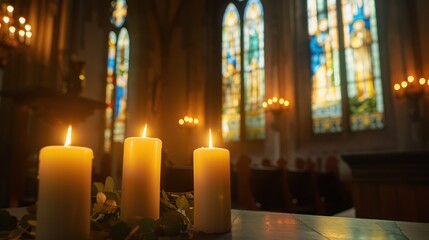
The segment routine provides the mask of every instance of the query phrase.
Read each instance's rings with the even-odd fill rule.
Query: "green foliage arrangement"
[[[98,182],[94,182],[92,186],[92,196],[93,205],[91,217],[91,240],[156,240],[160,236],[172,236],[187,235],[188,230],[193,226],[193,196],[192,192],[178,193],[168,193],[161,190],[160,205],[160,219],[141,218],[128,222],[124,222],[120,220],[120,205],[121,193],[115,187],[113,178],[107,177],[104,183]],[[0,232],[5,232],[0,236],[0,240],[34,239],[36,235],[36,206],[32,206],[27,209],[28,213],[19,221],[4,210],[0,210]]]
[[[139,219],[129,222],[124,222],[120,220],[120,209],[119,209],[121,193],[114,188],[114,182],[111,177],[107,177],[105,183],[97,182],[93,182],[92,192],[95,197],[95,201],[93,205],[91,229],[93,239],[131,240],[138,239],[155,239],[159,236],[165,235],[170,236],[175,236],[185,232],[193,225],[193,196],[192,192],[178,193],[167,193],[161,190],[160,205],[160,219],[155,219],[145,218]]]
[[[8,212],[4,210],[0,210],[0,232],[4,232],[0,236],[0,240],[9,240],[28,239],[32,239],[35,237],[36,221],[36,206],[27,207],[27,213],[28,214],[24,215],[19,222],[15,216],[11,216]]]

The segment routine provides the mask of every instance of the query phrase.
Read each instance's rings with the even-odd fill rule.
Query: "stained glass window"
[[[113,116],[113,109],[114,103],[113,105],[114,90],[115,76],[114,72],[115,67],[116,45],[117,38],[115,32],[110,32],[109,36],[108,49],[107,72],[106,91],[105,104],[106,102],[105,119],[104,144],[104,148],[106,152],[109,152],[111,148],[112,133],[113,123],[112,124]]]
[[[113,1],[111,2],[113,11],[112,14],[112,16],[110,18],[111,23],[117,28],[118,28],[122,27],[126,19],[127,13],[127,5],[126,0],[116,0],[118,1]]]
[[[127,103],[127,91],[128,81],[129,59],[129,37],[128,32],[124,27],[120,31],[118,38],[117,50],[116,67],[116,75],[115,98],[114,135],[113,139],[118,142],[122,142],[124,138],[125,132],[125,126]]]
[[[240,33],[240,21],[238,12],[236,8],[233,4],[229,4],[225,11],[223,20],[222,39],[222,86],[223,90],[222,101],[222,136],[225,141],[240,140],[240,125],[241,117],[240,113],[241,97],[241,56]]]
[[[374,0],[307,0],[309,46],[311,57],[311,80],[312,92],[311,97],[313,128],[314,133],[320,133],[339,132],[343,131],[342,97],[341,92],[341,84],[345,84],[347,88],[347,103],[349,115],[350,129],[354,131],[383,128],[384,124],[383,112],[384,112],[382,91],[377,26]],[[340,49],[344,49],[344,63],[345,69],[340,69]],[[343,30],[338,31],[337,19],[342,21]],[[339,34],[343,35],[343,41],[339,43]],[[340,19],[336,15],[340,13]],[[341,79],[341,75],[347,79]],[[342,7],[337,9],[337,5]]]
[[[352,131],[383,128],[384,124],[384,111],[382,90],[378,40],[377,23],[374,0],[342,0],[342,16],[344,28],[344,43],[347,74],[347,88],[349,104],[350,118],[350,126]]]
[[[341,87],[340,84],[339,47],[338,32],[336,0],[308,0],[307,4],[309,43],[311,58],[311,83],[312,87],[311,92],[312,114],[313,120],[313,131],[317,133],[338,132],[342,131]]]
[[[244,98],[245,120],[245,135],[247,139],[263,139],[265,136],[265,114],[262,106],[265,96],[265,73],[264,69],[265,65],[264,58],[264,30],[263,11],[262,6],[259,0],[249,0],[246,6],[244,14],[244,30],[243,34],[244,40],[244,85],[245,91]]]
[[[111,152],[112,148],[112,142],[123,142],[125,135],[125,126],[127,114],[127,92],[128,82],[130,41],[128,32],[124,25],[126,20],[127,10],[127,4],[125,0],[119,0],[115,1],[112,1],[112,15],[110,20],[114,29],[109,33],[108,48],[107,70],[106,91],[105,103],[106,101],[105,117],[104,148],[105,152]]]
[[[249,0],[244,8],[243,21],[243,25],[241,24],[239,11],[234,4],[230,3],[227,7],[223,16],[222,29],[222,119],[222,135],[224,141],[239,141],[243,130],[245,138],[249,140],[258,139],[263,139],[265,136],[265,116],[262,105],[265,96],[264,47],[264,32],[263,9],[259,0]],[[243,118],[242,113],[244,113],[244,126],[241,125]],[[242,53],[242,43],[245,50]],[[243,36],[240,35],[243,30]]]

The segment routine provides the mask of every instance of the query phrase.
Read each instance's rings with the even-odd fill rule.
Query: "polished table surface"
[[[405,222],[384,220],[364,219],[321,216],[281,213],[254,211],[232,210],[232,229],[231,233],[217,236],[201,236],[201,239],[281,239],[356,239],[429,239],[429,223],[423,223]]]
[[[228,239],[256,239],[260,240],[267,239],[328,239],[332,240],[343,239],[377,239],[381,240],[388,239],[423,239],[429,239],[429,223],[423,223],[381,220],[352,218],[319,216],[269,212],[237,210],[232,210],[232,229],[231,233],[215,235],[191,234],[193,239],[217,239],[221,240]],[[25,213],[25,209],[13,209],[9,211],[18,217]],[[181,236],[179,239],[187,239],[189,236]],[[176,237],[165,239],[177,239]]]

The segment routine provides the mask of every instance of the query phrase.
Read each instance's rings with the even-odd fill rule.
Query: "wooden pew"
[[[284,170],[276,167],[255,166],[251,168],[250,183],[253,196],[260,206],[260,210],[268,211],[285,212],[287,209],[285,198],[285,194],[283,186],[283,178]]]
[[[256,203],[255,199],[253,197],[250,186],[250,177],[251,169],[250,171],[251,158],[245,155],[241,155],[235,167],[236,171],[236,178],[231,179],[236,179],[236,183],[232,182],[231,184],[236,184],[236,187],[232,187],[232,189],[236,189],[237,207],[242,209],[255,210],[260,210]]]

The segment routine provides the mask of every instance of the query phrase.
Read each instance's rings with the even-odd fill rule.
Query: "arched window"
[[[262,103],[265,97],[264,44],[264,30],[263,9],[259,0],[248,0],[244,9],[244,14],[240,14],[236,6],[232,2],[228,5],[224,13],[222,25],[222,115],[222,136],[224,141],[237,141],[241,140],[243,136],[247,140],[263,139],[265,136],[265,115],[262,107]],[[243,21],[240,20],[243,15]]]
[[[113,12],[110,20],[114,29],[109,34],[107,69],[106,92],[106,96],[105,100],[106,104],[105,117],[104,146],[105,152],[110,152],[112,148],[112,142],[123,142],[125,135],[126,106],[127,102],[128,70],[129,72],[129,45],[130,43],[128,31],[124,26],[126,20],[127,10],[127,4],[125,0],[118,0],[112,3]]]
[[[105,116],[105,120],[104,143],[104,148],[107,153],[111,150],[111,144],[113,125],[113,109],[114,105],[113,100],[114,93],[115,75],[114,76],[115,69],[116,47],[117,38],[115,33],[112,30],[109,35],[108,50],[107,71],[106,92],[105,101],[106,105]]]
[[[312,92],[311,97],[313,128],[313,133],[324,133],[341,132],[344,128],[344,120],[348,119],[348,125],[351,131],[379,129],[384,127],[384,110],[382,89],[376,13],[374,0],[307,0],[309,44],[311,59],[311,74]],[[348,116],[344,116],[342,105],[347,105]],[[341,85],[345,86],[347,97],[342,96]]]

